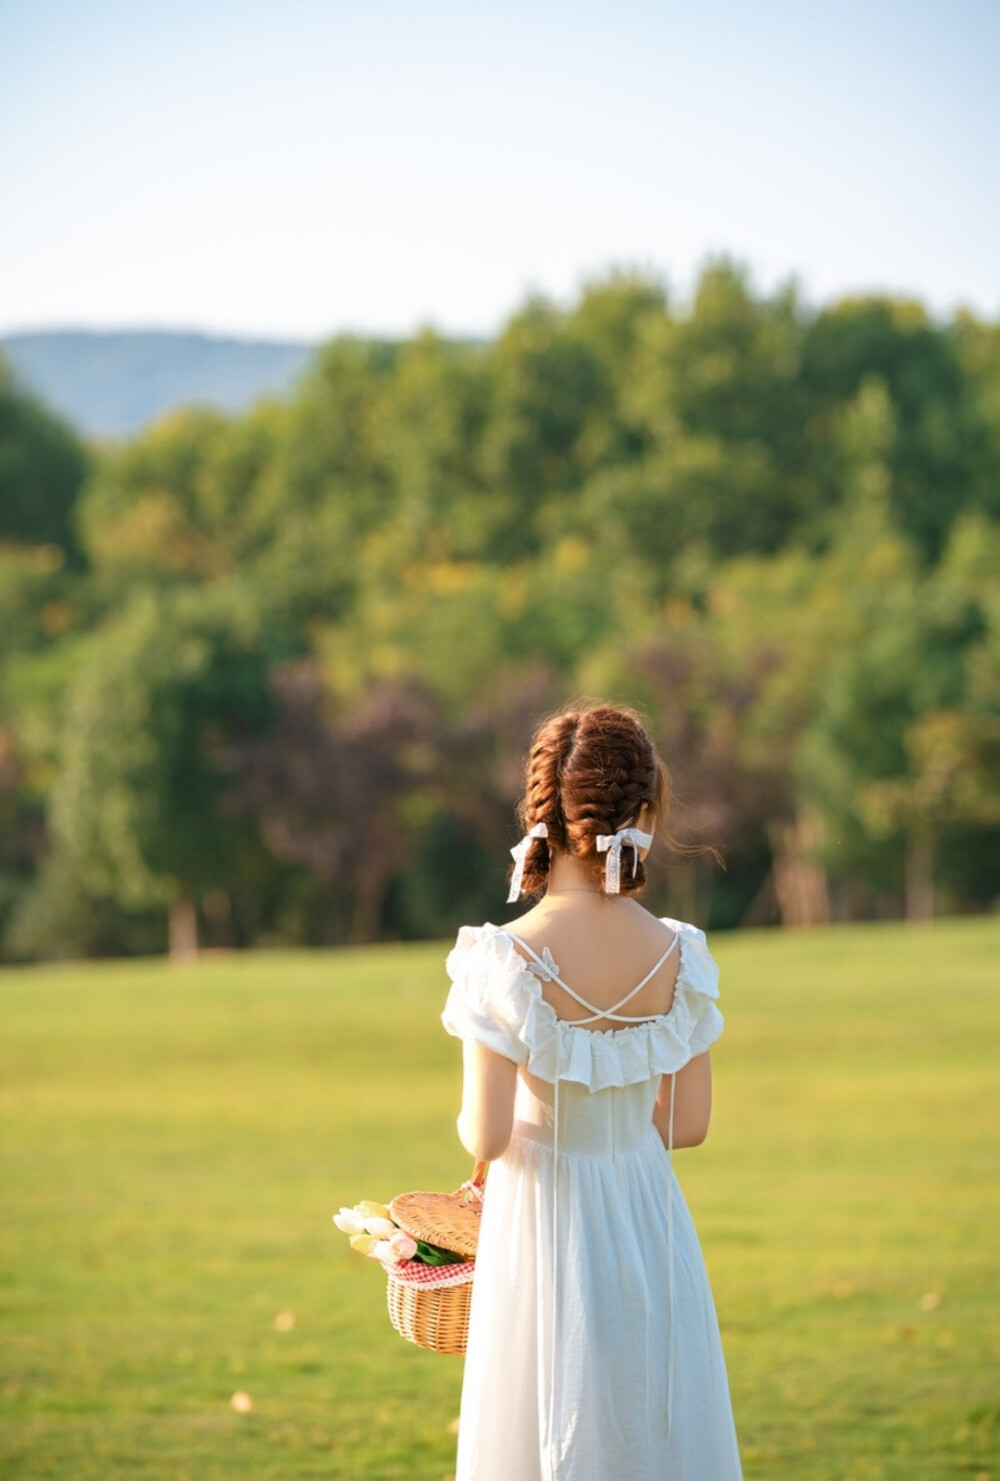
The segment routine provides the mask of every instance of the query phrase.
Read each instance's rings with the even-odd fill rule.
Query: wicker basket
[[[471,1181],[452,1193],[413,1192],[399,1195],[388,1204],[392,1220],[412,1236],[467,1257],[464,1262],[434,1267],[415,1260],[388,1267],[387,1305],[392,1324],[406,1340],[438,1353],[460,1355],[465,1353],[482,1200],[487,1163],[476,1162]]]

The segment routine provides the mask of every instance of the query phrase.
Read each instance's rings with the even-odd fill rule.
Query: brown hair
[[[549,838],[533,841],[526,858],[522,888],[527,895],[540,895],[546,889],[552,847],[586,861],[597,883],[603,883],[606,855],[596,853],[596,838],[636,824],[644,802],[650,806],[649,832],[662,832],[670,799],[669,773],[656,752],[639,715],[630,708],[599,704],[582,708],[568,708],[544,720],[535,732],[527,762],[524,793],[517,810],[523,833],[538,823],[546,823]],[[633,850],[626,849],[622,858],[621,893],[638,893],[646,884],[645,864],[639,860],[633,877]]]

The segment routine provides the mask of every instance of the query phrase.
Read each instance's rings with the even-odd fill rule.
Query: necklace
[[[590,895],[601,895],[605,892],[602,890],[595,890],[584,887],[568,887],[558,891],[546,890],[546,897],[552,897],[569,893],[586,893]]]

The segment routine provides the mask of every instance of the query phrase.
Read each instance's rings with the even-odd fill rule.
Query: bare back
[[[672,930],[632,899],[568,893],[555,897],[546,896],[532,909],[511,924],[511,931],[540,956],[547,947],[562,979],[596,1008],[613,1009],[651,970],[675,939]],[[672,949],[643,987],[627,1003],[630,1018],[655,1017],[666,1013],[672,1005],[680,958],[680,952]],[[586,1010],[555,981],[543,981],[542,994],[559,1017],[571,1021],[590,1018]],[[621,1020],[599,1019],[587,1022],[587,1027],[599,1031],[621,1027]]]

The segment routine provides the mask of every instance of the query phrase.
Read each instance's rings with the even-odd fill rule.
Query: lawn
[[[5,1478],[122,1481],[296,1480],[441,1481],[452,1472],[462,1363],[408,1346],[389,1327],[380,1270],[352,1252],[329,1220],[339,1204],[461,1182],[470,1166],[455,1137],[461,1052],[440,1028],[444,945],[407,945],[356,951],[218,957],[186,968],[145,960],[0,972],[0,1171],[4,1198],[0,1275],[0,1473]],[[700,1233],[719,1312],[746,1477],[815,1481],[1000,1481],[1000,1082],[998,1076],[1000,918],[717,936],[727,1030],[713,1052],[715,1108],[709,1141],[677,1156],[677,1171]]]

